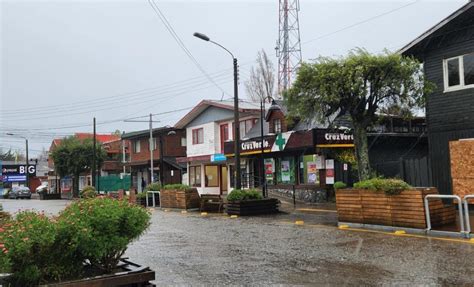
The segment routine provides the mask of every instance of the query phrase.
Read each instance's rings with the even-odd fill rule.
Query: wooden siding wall
[[[435,83],[437,87],[434,92],[427,97],[427,101],[426,112],[427,116],[430,157],[432,164],[432,172],[434,184],[438,189],[440,194],[452,194],[452,180],[450,174],[449,141],[464,138],[469,138],[474,137],[474,88],[444,93],[443,66],[443,59],[474,52],[474,39],[451,45],[448,43],[443,47],[438,47],[433,51],[425,53],[424,60],[424,69],[428,80]],[[473,33],[474,27],[471,26],[470,33]]]

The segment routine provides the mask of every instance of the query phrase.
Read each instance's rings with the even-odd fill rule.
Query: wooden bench
[[[200,211],[216,211],[220,213],[222,208],[223,208],[224,203],[223,199],[221,195],[211,194],[201,194],[200,197]]]

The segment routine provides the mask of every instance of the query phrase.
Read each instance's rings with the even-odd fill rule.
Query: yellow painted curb
[[[396,235],[402,235],[406,234],[406,231],[402,230],[398,230],[393,233]]]
[[[168,212],[170,210],[165,209],[164,212]]]
[[[231,215],[230,218],[238,218],[238,215]]]
[[[337,227],[340,229],[346,229],[350,227],[347,225],[341,225]]]
[[[201,216],[206,216],[209,214],[206,212],[201,212]]]
[[[300,220],[298,220],[294,222],[296,223],[294,224],[299,225],[304,225],[304,221]]]
[[[471,243],[474,243],[474,238],[472,238],[468,241]]]
[[[180,212],[183,214],[186,214],[187,212],[188,211],[184,210]]]

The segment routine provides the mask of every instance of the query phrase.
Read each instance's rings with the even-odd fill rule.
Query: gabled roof
[[[143,130],[126,133],[122,134],[121,138],[124,139],[135,139],[145,137],[149,138],[150,129],[145,129],[147,130]],[[166,132],[177,130],[173,127],[168,126],[165,126],[161,127],[155,128],[151,131],[153,135],[157,134],[168,133]]]
[[[425,32],[415,39],[399,50],[399,53],[404,54],[413,54],[414,50],[419,46],[426,44],[425,42],[431,38],[435,33],[441,30],[447,26],[450,22],[469,11],[472,8],[474,8],[474,0],[470,0],[469,2],[454,12],[437,24]],[[473,11],[469,12],[472,13]]]
[[[96,134],[96,140],[102,143],[118,140],[120,139],[120,136],[118,135],[104,134]],[[92,138],[93,138],[93,133],[75,133],[75,137],[81,140]]]
[[[203,100],[198,104],[189,112],[175,124],[175,127],[180,129],[184,128],[203,112],[208,108],[212,106],[219,108],[230,110],[234,110],[234,100],[224,100],[220,101],[212,100]],[[239,101],[239,110],[242,114],[243,112],[256,111],[260,111],[260,105],[259,103],[243,101]]]

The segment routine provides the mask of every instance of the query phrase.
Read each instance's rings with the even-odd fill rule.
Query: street
[[[156,272],[156,284],[160,286],[179,285],[271,285],[275,284],[290,285],[313,284],[320,285],[371,285],[404,286],[418,284],[438,286],[461,285],[470,285],[474,280],[474,267],[470,262],[474,249],[474,245],[452,241],[444,241],[433,238],[420,238],[404,237],[368,232],[359,232],[339,230],[333,224],[334,213],[318,210],[311,212],[231,219],[225,215],[211,214],[203,217],[197,212],[166,211],[157,208],[152,214],[152,223],[148,231],[137,241],[131,244],[126,254],[132,261],[148,266]],[[65,207],[68,201],[12,200],[1,200],[5,210],[31,209],[42,210],[50,214],[55,214]],[[294,224],[294,219],[304,219],[305,225],[299,226]]]

